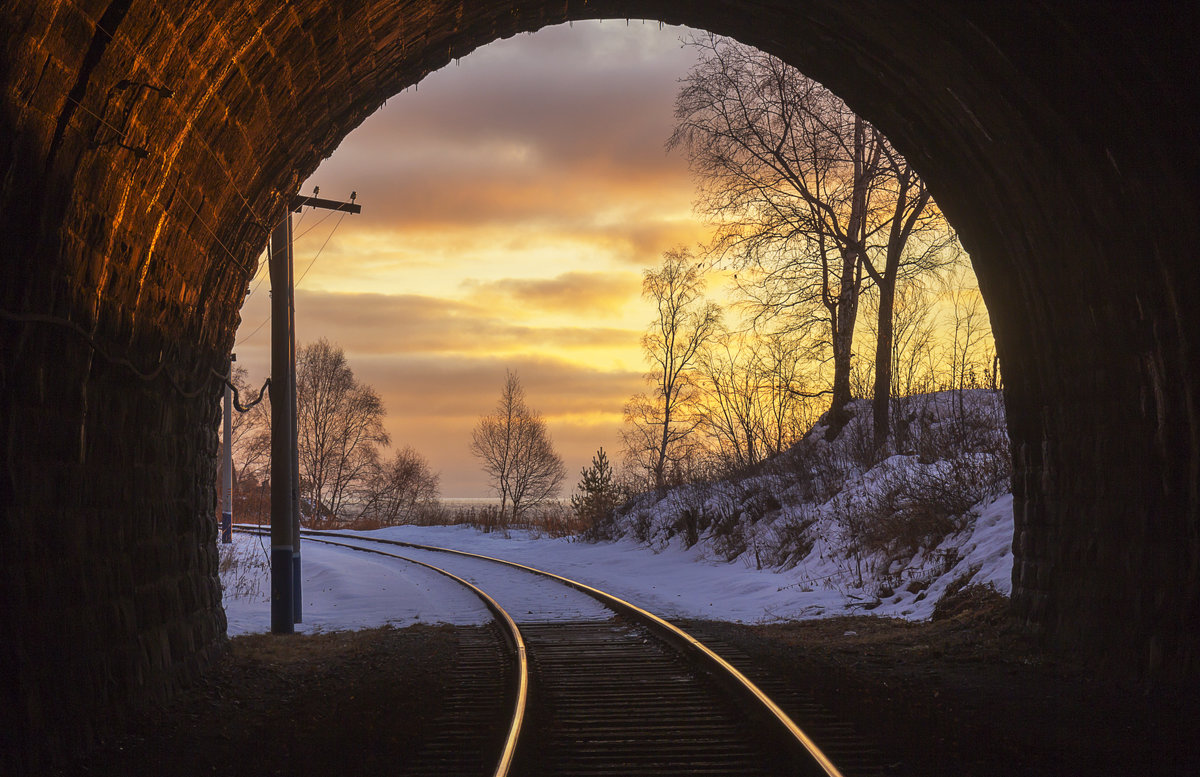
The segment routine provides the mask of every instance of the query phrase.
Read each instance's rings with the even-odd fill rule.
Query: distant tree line
[[[356,378],[341,347],[322,339],[297,348],[297,431],[299,454],[301,510],[305,526],[330,527],[353,523],[387,525],[411,521],[418,511],[438,500],[440,478],[421,454],[407,446],[389,454],[390,438],[382,424],[387,413],[377,392]],[[235,492],[240,509],[234,513],[246,517],[269,510],[270,454],[271,424],[269,405],[264,401],[243,414],[234,413],[233,443]],[[232,381],[244,397],[252,393],[244,367],[235,367]]]

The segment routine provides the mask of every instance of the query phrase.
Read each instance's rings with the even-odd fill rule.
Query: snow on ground
[[[479,599],[456,582],[416,566],[349,549],[314,544],[302,546],[303,594],[303,622],[298,631],[358,629],[389,624],[404,626],[419,622],[475,625],[487,622],[492,616]],[[224,603],[230,635],[270,631],[269,576],[267,565],[255,566],[253,572],[260,579],[245,586],[253,590],[237,597],[226,595]],[[265,558],[267,554],[258,537],[235,533],[235,547],[240,552]]]
[[[525,621],[608,619],[613,614],[590,596],[546,578],[484,560],[451,554],[405,547],[390,546],[383,548],[387,552],[439,567],[478,586],[494,599],[518,622]],[[361,533],[363,537],[382,537],[445,547],[435,542],[440,538],[436,531],[431,536],[415,538],[399,535],[393,530]],[[338,538],[342,541],[378,549],[379,544]],[[308,542],[306,547],[322,547],[319,542]],[[485,553],[494,557],[497,553]]]
[[[845,584],[845,563],[820,559],[819,552],[788,570],[755,569],[745,563],[715,561],[699,546],[685,550],[676,542],[657,550],[626,540],[596,543],[537,537],[526,532],[485,533],[470,527],[394,527],[361,534],[365,537],[379,537],[470,551],[544,569],[607,591],[664,617],[705,618],[751,623],[861,613],[871,604],[873,615],[928,619],[936,601],[951,582],[969,573],[972,583],[991,584],[1006,594],[1010,590],[1012,521],[1011,495],[983,508],[969,535],[953,539],[960,560],[921,592],[898,590],[881,601],[868,601]],[[357,551],[307,542],[302,545],[304,618],[299,631],[326,631],[419,623],[479,624],[489,617],[480,601],[456,583],[422,567]],[[544,583],[536,584],[548,597],[527,591],[528,577],[493,565],[445,554],[394,548],[390,551],[441,566],[482,586],[519,621],[598,616],[598,609],[585,596]],[[267,568],[259,563],[241,574],[255,573],[261,579],[239,588],[252,592],[225,599],[230,635],[270,631]],[[263,554],[260,538],[236,535],[236,547],[250,555]]]

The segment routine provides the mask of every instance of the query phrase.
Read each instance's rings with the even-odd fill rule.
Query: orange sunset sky
[[[343,347],[358,378],[374,387],[384,401],[393,448],[412,445],[439,471],[444,497],[490,496],[490,485],[467,450],[471,427],[496,404],[506,368],[519,372],[531,406],[542,413],[569,471],[564,497],[600,445],[618,460],[623,404],[644,385],[640,336],[655,314],[640,298],[641,272],[673,246],[703,243],[707,232],[691,213],[694,190],[683,154],[665,152],[677,83],[696,59],[681,43],[686,30],[647,22],[607,21],[556,27],[490,44],[395,97],[351,134],[300,190],[342,200],[355,190],[364,213],[342,218],[319,210],[295,216],[298,343],[325,337]],[[256,386],[269,372],[269,297],[263,266],[242,311],[235,353]]]

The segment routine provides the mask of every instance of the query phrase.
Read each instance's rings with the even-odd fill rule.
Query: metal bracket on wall
[[[99,148],[113,145],[131,151],[139,160],[149,157],[149,152],[145,147],[128,142],[129,128],[133,114],[147,92],[153,92],[163,99],[173,99],[174,91],[168,87],[122,79],[109,90],[99,117],[99,124],[94,131],[91,143],[91,148]]]

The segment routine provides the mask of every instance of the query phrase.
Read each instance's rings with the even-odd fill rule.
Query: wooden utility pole
[[[353,201],[356,195],[352,193],[350,203],[296,195],[289,203],[288,216],[272,231],[269,258],[269,271],[271,282],[271,345],[272,361],[270,398],[272,406],[271,475],[271,629],[274,634],[294,633],[294,625],[302,620],[301,589],[300,512],[296,410],[294,290],[291,213],[308,206],[356,214],[362,211]]]
[[[291,412],[292,373],[290,367],[290,339],[293,326],[288,305],[289,270],[291,263],[290,210],[288,217],[273,230],[269,254],[269,272],[271,283],[271,345],[272,363],[270,392],[271,410],[271,632],[277,634],[294,633],[293,570],[294,537],[293,516],[293,496],[296,491],[292,476],[291,451],[295,443],[294,416]]]
[[[222,479],[223,483],[222,496],[222,513],[220,531],[220,537],[223,544],[232,543],[233,478],[232,451],[232,393],[233,363],[236,359],[236,355],[231,353],[228,380],[226,385],[223,408],[223,439],[224,437]]]
[[[298,423],[296,367],[295,322],[294,287],[295,283],[292,244],[293,239],[291,213],[289,212],[287,220],[289,247],[288,281],[289,353],[289,414],[292,421],[292,432],[290,458],[291,477],[293,485],[293,497],[291,507],[292,534],[293,542],[292,569],[293,580],[292,585],[293,617],[294,623],[302,623],[302,578],[300,521],[301,511],[299,482]]]

